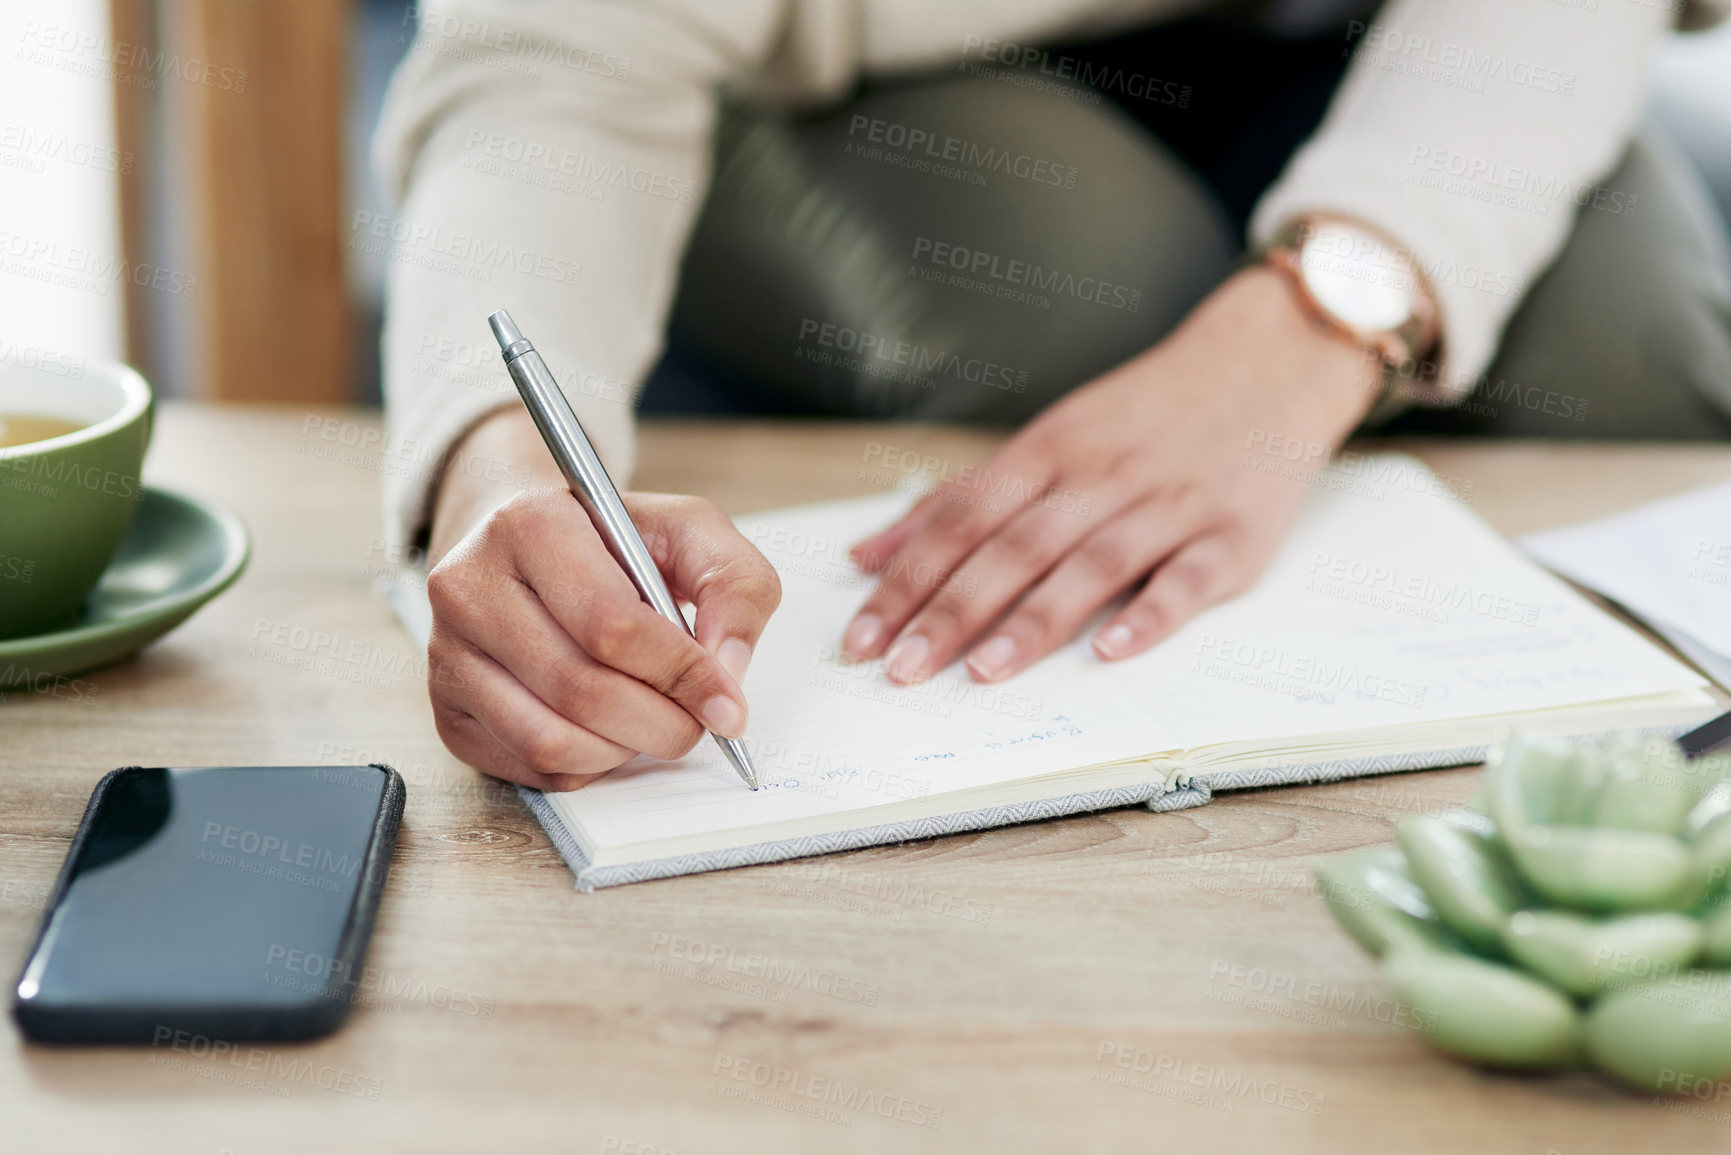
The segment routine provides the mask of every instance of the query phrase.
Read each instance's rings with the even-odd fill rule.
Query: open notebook
[[[1216,789],[1311,781],[1476,761],[1511,726],[1563,736],[1639,727],[1678,732],[1714,711],[1701,678],[1524,558],[1412,458],[1382,455],[1359,460],[1352,476],[1323,473],[1301,523],[1254,591],[1204,613],[1148,654],[1117,664],[1096,660],[1084,637],[1006,684],[978,686],[958,663],[921,686],[898,689],[883,678],[880,662],[852,666],[836,656],[838,637],[871,585],[845,558],[848,545],[890,522],[911,500],[900,494],[800,507],[739,519],[742,528],[781,572],[785,598],[760,642],[744,686],[753,712],[747,737],[764,789],[749,792],[707,740],[676,763],[641,758],[571,794],[523,793],[584,890],[1138,803],[1160,811],[1204,804]],[[424,640],[425,604],[398,609]]]

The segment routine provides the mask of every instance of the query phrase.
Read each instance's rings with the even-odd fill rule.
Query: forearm
[[[432,468],[514,393],[484,324],[492,310],[508,307],[531,335],[615,478],[630,475],[633,394],[659,354],[681,248],[704,193],[716,85],[756,67],[773,42],[782,0],[680,1],[652,6],[581,0],[539,4],[452,0],[424,8],[420,35],[394,80],[375,146],[380,179],[402,205],[395,217],[356,216],[353,242],[387,260],[387,313],[381,353],[392,442],[412,445],[428,467],[385,477],[386,531],[395,545],[420,544],[434,511]],[[525,70],[524,52],[541,62]]]
[[[1317,212],[1342,214],[1374,226],[1401,246],[1403,264],[1427,277],[1441,306],[1443,390],[1457,397],[1469,392],[1495,350],[1501,330],[1531,282],[1543,272],[1567,238],[1579,203],[1592,203],[1594,185],[1622,154],[1640,111],[1650,49],[1670,18],[1661,8],[1625,3],[1589,10],[1538,0],[1394,0],[1379,11],[1354,45],[1354,61],[1321,127],[1259,204],[1252,223],[1252,240],[1264,243],[1294,217]]]

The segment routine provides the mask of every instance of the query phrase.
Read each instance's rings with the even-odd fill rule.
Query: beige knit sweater
[[[425,4],[412,46],[393,81],[375,146],[377,167],[401,207],[390,218],[357,213],[349,242],[389,257],[383,358],[388,415],[386,522],[393,543],[412,541],[425,524],[429,486],[449,445],[488,411],[516,400],[484,322],[494,308],[509,308],[546,357],[617,480],[630,475],[635,388],[658,357],[682,248],[704,194],[718,90],[768,102],[821,102],[843,96],[861,75],[911,71],[1149,23],[1205,7],[1196,0],[448,0]],[[1577,208],[1626,147],[1642,105],[1650,49],[1672,22],[1671,0],[1389,0],[1371,20],[1324,122],[1255,209],[1249,241],[1263,241],[1296,213],[1326,209],[1367,220],[1397,240],[1429,276],[1441,301],[1450,382],[1463,391],[1487,363],[1522,292],[1562,248]],[[1063,68],[1052,56],[1018,55],[1028,69]]]

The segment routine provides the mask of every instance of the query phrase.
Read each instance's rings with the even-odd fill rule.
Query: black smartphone
[[[97,784],[69,851],[16,988],[13,1015],[24,1035],[36,1041],[171,1044],[189,1036],[236,1041],[316,1037],[334,1030],[349,1014],[406,798],[402,779],[390,766],[165,768],[126,767],[109,773]]]

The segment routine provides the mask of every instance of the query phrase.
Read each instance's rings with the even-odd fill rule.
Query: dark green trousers
[[[1020,424],[1075,386],[1158,341],[1241,260],[1243,216],[1320,115],[1341,66],[1331,41],[1311,48],[1319,66],[1286,76],[1277,92],[1237,94],[1239,109],[1211,113],[1176,80],[1141,85],[1135,102],[1024,70],[967,63],[953,72],[872,88],[844,107],[809,116],[731,108],[718,132],[715,182],[689,246],[673,318],[671,363],[647,391],[645,407]],[[1575,229],[1556,263],[1530,286],[1476,392],[1457,410],[1406,412],[1389,429],[1524,437],[1717,438],[1731,433],[1731,270],[1722,222],[1690,166],[1652,129],[1644,129],[1598,196],[1579,208],[1565,198],[1551,209],[1576,215]],[[667,377],[704,382],[707,400],[668,403]]]

